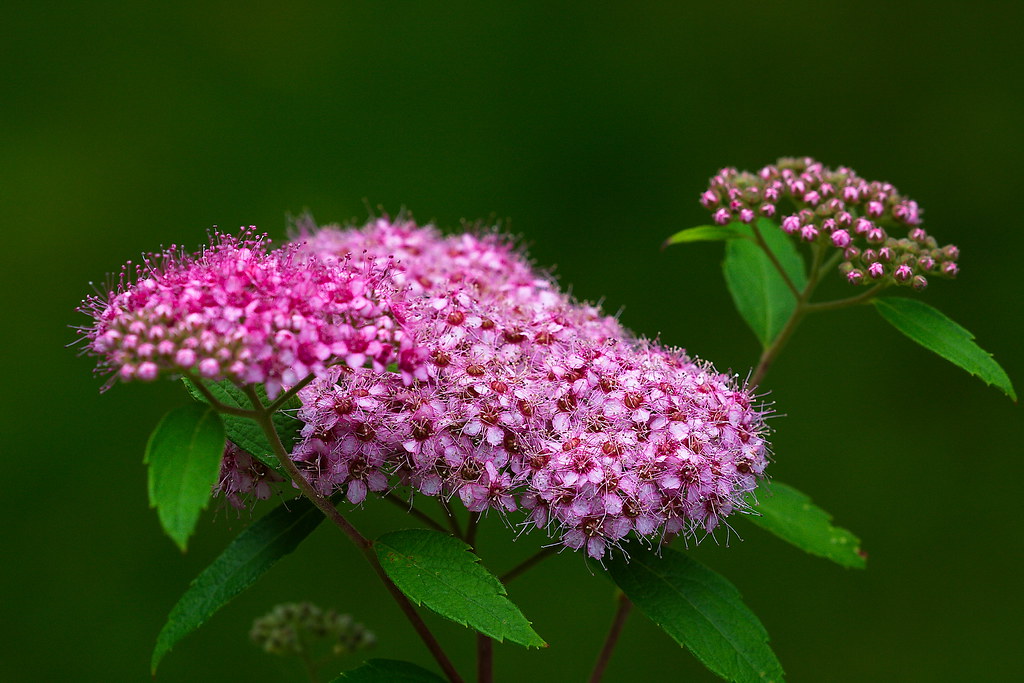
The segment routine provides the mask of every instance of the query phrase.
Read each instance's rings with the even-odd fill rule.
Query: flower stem
[[[516,578],[530,569],[534,566],[557,552],[559,546],[549,546],[532,555],[501,576],[500,580],[503,584],[507,583]]]
[[[235,416],[256,419],[256,411],[250,410],[228,405],[223,403],[213,395],[205,385],[202,380],[190,374],[185,374],[189,380],[198,390],[212,407],[219,412]]]
[[[407,501],[393,492],[390,492],[384,495],[384,499],[403,509],[408,513],[419,519],[433,529],[444,533],[448,533],[445,528],[426,513],[414,506],[411,500]]]
[[[632,607],[632,603],[624,593],[618,591],[618,606],[610,628],[589,679],[589,683],[599,683],[609,662]]]
[[[757,244],[768,257],[784,281],[795,297],[800,298],[801,294],[800,290],[796,287],[786,271],[782,266],[777,257],[768,245],[755,222],[751,226]]]
[[[478,683],[493,683],[493,640],[489,637],[481,633],[477,633],[477,677]]]
[[[302,474],[290,458],[280,439],[272,420],[272,413],[264,406],[252,385],[241,387],[254,406],[254,419],[260,426],[271,445],[278,460],[295,484],[307,498],[357,546],[416,631],[441,668],[452,683],[464,683],[462,679],[432,633],[408,599],[386,574],[373,549],[373,542],[362,535],[331,503],[318,493]]]

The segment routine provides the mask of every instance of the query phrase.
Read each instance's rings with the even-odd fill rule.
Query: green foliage
[[[743,224],[734,222],[723,226],[715,225],[704,225],[682,230],[672,235],[663,243],[662,248],[677,244],[705,241],[716,241],[736,239],[753,240],[749,230],[744,231]]]
[[[331,683],[443,683],[445,679],[412,663],[398,660],[382,659],[375,658],[367,661],[361,666],[356,669],[345,672],[333,679]]]
[[[227,547],[192,583],[172,609],[164,626],[158,636],[151,662],[151,671],[155,672],[160,661],[175,644],[204,623],[223,606],[250,586],[282,557],[292,552],[323,521],[323,514],[305,498],[283,503],[239,534]]]
[[[848,530],[830,525],[831,515],[811,503],[810,497],[789,486],[774,480],[770,485],[763,485],[758,491],[758,497],[756,505],[752,494],[748,499],[757,514],[745,517],[751,522],[808,553],[831,560],[844,567],[863,569],[866,565],[865,555],[861,552],[859,539]]]
[[[156,508],[162,527],[181,549],[185,552],[188,538],[193,532],[201,512],[207,505],[213,487],[218,481],[225,440],[224,427],[216,411],[206,405],[190,404],[173,410],[167,413],[150,436],[143,461],[148,465],[148,489],[150,506]]]
[[[753,239],[732,239],[727,243],[723,271],[728,289],[738,310],[764,347],[768,347],[782,329],[796,307],[796,298],[769,258]],[[807,285],[804,261],[791,240],[774,222],[760,217],[757,224],[761,235],[796,287],[801,290]],[[754,234],[748,226],[738,228],[749,236]]]
[[[872,300],[875,308],[884,319],[907,337],[977,377],[989,385],[998,388],[1016,402],[1017,397],[1010,380],[1006,373],[990,354],[973,342],[974,335],[936,309],[915,299],[900,297],[886,297]]]
[[[444,617],[471,628],[499,641],[508,640],[529,647],[547,646],[517,607],[507,598],[504,585],[479,563],[481,559],[472,553],[470,546],[449,535],[430,530],[412,529],[386,533],[374,542],[374,547],[381,564],[392,581],[415,603],[424,605]]]
[[[614,581],[635,605],[679,644],[687,647],[707,668],[724,679],[740,683],[760,683],[783,681],[782,667],[768,645],[768,634],[758,619],[742,601],[739,592],[728,580],[682,553],[663,546],[660,558],[652,551],[637,551],[628,561],[620,556],[607,563]]]
[[[233,443],[279,473],[283,470],[261,428],[253,419],[230,415],[222,415],[227,438]],[[299,436],[303,423],[292,414],[301,406],[297,397],[292,397],[272,418],[278,434],[286,450],[290,451]],[[251,410],[252,405],[245,393],[228,380],[217,382],[203,380],[203,384],[217,400],[229,406]],[[190,379],[182,378],[183,383],[192,397],[205,403],[206,399]],[[256,387],[257,392],[263,402],[267,403],[267,396],[261,385]]]

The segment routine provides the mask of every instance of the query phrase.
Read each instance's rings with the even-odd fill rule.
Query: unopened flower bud
[[[874,224],[869,220],[865,218],[858,218],[855,224],[855,232],[859,235],[865,235],[868,231],[874,227]]]
[[[817,238],[819,231],[817,227],[813,224],[803,225],[800,232],[802,239],[807,242],[813,242]]]
[[[872,263],[868,266],[868,272],[871,277],[876,280],[882,277],[885,273],[884,267],[881,263],[876,261]]]
[[[717,206],[720,202],[720,198],[716,192],[709,189],[704,192],[701,196],[701,204],[707,208],[712,208]]]
[[[795,215],[789,215],[784,218],[781,226],[783,231],[789,234],[793,234],[800,230],[800,219]]]
[[[850,246],[846,248],[843,253],[843,258],[848,261],[851,261],[857,258],[862,254],[859,248]]]
[[[928,282],[926,278],[920,275],[918,275],[913,278],[912,282],[912,286],[915,290],[920,291],[924,290],[928,286]]]
[[[875,244],[881,244],[887,237],[886,233],[882,228],[875,226],[867,231],[865,238],[868,243]]]
[[[942,264],[942,273],[951,278],[954,277],[958,274],[958,267],[957,262],[949,261]]]
[[[886,246],[878,249],[878,260],[884,263],[888,263],[892,261],[894,257],[894,253],[891,247]]]
[[[763,216],[771,217],[775,215],[776,211],[776,205],[769,203],[763,203],[760,207],[760,211]]]
[[[852,269],[845,275],[850,283],[856,285],[861,283],[864,278],[864,274],[861,270],[857,269]]]
[[[899,282],[907,282],[911,277],[913,273],[912,268],[906,264],[900,264],[895,270],[893,276]]]
[[[881,216],[884,211],[884,207],[881,201],[870,201],[867,206],[867,215],[876,218]]]
[[[852,216],[849,212],[841,211],[836,216],[837,223],[841,226],[845,227],[849,227],[852,223]]]
[[[724,225],[730,222],[730,218],[731,216],[729,210],[725,208],[720,208],[714,212],[713,217],[714,222],[719,225]]]
[[[852,239],[849,233],[845,230],[835,230],[831,236],[831,240],[834,246],[838,248],[845,248],[850,244]]]
[[[747,208],[744,208],[739,211],[739,217],[740,221],[746,224],[749,224],[753,222],[755,215],[751,209]]]

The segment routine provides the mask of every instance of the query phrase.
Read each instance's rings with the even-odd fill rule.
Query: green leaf
[[[430,671],[409,662],[386,659],[370,659],[356,669],[341,674],[330,683],[444,683],[444,679]]]
[[[848,530],[830,525],[832,516],[812,503],[809,497],[794,488],[776,481],[758,490],[759,495],[756,504],[752,494],[748,499],[757,514],[746,516],[749,521],[797,547],[811,554],[828,559],[844,567],[863,569],[866,565],[865,555],[861,552],[859,539]]]
[[[637,551],[629,560],[619,557],[607,562],[611,577],[631,601],[649,618],[681,645],[685,646],[711,671],[727,680],[744,683],[753,682],[783,681],[782,667],[768,645],[768,634],[758,619],[742,601],[739,592],[728,580],[691,558],[668,547],[661,547],[661,558],[650,551]]]
[[[151,662],[151,671],[155,673],[159,662],[176,643],[203,624],[221,608],[251,585],[280,559],[294,550],[323,521],[323,514],[310,502],[303,498],[282,504],[240,533],[214,561],[197,577],[172,609],[157,639]]]
[[[734,222],[726,225],[705,225],[682,230],[672,235],[663,243],[662,249],[675,244],[703,241],[716,241],[736,239],[753,239],[749,230],[743,231],[743,224]]]
[[[723,269],[728,289],[739,312],[754,332],[763,347],[767,348],[779,333],[795,309],[796,298],[766,254],[753,239],[749,240],[734,239],[727,243]],[[804,261],[790,238],[774,222],[761,217],[757,222],[760,233],[797,289],[802,290],[806,285],[806,275]],[[746,235],[754,235],[749,226],[741,226]]]
[[[886,297],[872,300],[876,309],[883,318],[907,337],[977,377],[989,385],[999,389],[1016,402],[1017,397],[1008,375],[991,355],[973,342],[974,335],[936,309],[915,299],[900,297]]]
[[[225,440],[224,428],[219,416],[210,406],[191,404],[173,410],[166,414],[151,435],[147,444],[144,461],[148,466],[148,486],[150,506],[156,508],[162,527],[181,549],[185,552],[188,538],[193,532],[201,512],[207,505],[213,487],[218,481]]]
[[[250,418],[228,415],[222,415],[227,438],[233,443],[279,473],[282,469],[269,442],[258,424]],[[291,414],[301,406],[298,398],[293,397],[272,418],[278,433],[286,450],[290,451],[298,439],[303,423]],[[217,382],[203,380],[204,385],[215,398],[226,405],[250,410],[253,406],[242,390],[228,380]],[[206,402],[205,398],[192,381],[183,377],[183,383],[192,397],[199,401]],[[256,388],[262,401],[267,402],[267,397],[261,385]]]
[[[415,603],[424,605],[444,617],[471,628],[499,641],[508,640],[526,646],[542,647],[547,644],[532,628],[521,612],[506,596],[505,586],[479,563],[479,557],[472,553],[470,546],[447,534],[423,529],[411,529],[384,534],[373,544],[379,559],[390,579]]]

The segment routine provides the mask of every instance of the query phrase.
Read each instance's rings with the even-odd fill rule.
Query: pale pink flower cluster
[[[953,245],[939,247],[935,239],[920,227],[922,211],[916,202],[902,195],[890,183],[864,180],[848,167],[832,169],[811,158],[779,159],[776,164],[765,166],[757,174],[725,168],[712,178],[707,189],[701,196],[701,203],[710,211],[715,222],[722,225],[735,221],[750,224],[759,216],[776,219],[784,232],[805,243],[817,242],[842,251],[841,270],[851,284],[897,284],[924,290],[932,276],[952,278],[957,275],[959,250]]]
[[[141,268],[123,270],[120,283],[104,296],[89,297],[79,309],[93,317],[93,325],[79,329],[86,342],[86,351],[100,358],[99,369],[113,374],[112,380],[152,380],[164,373],[185,374],[213,380],[228,379],[238,384],[264,384],[270,397],[276,395],[282,385],[293,385],[308,374],[324,374],[330,364],[341,359],[358,368],[369,362],[379,369],[401,357],[405,337],[391,307],[392,292],[385,265],[350,259],[327,263],[299,257],[295,245],[269,251],[265,238],[248,231],[237,237],[216,233],[210,246],[193,256],[174,248],[145,258]]]
[[[505,514],[521,508],[527,511],[526,525],[547,529],[561,543],[599,559],[631,533],[654,540],[670,535],[712,531],[753,490],[767,462],[764,415],[737,381],[677,351],[634,339],[612,318],[563,294],[549,277],[539,274],[507,240],[494,234],[442,236],[433,228],[380,219],[361,229],[305,228],[300,253],[326,261],[360,258],[385,270],[396,292],[395,307],[411,340],[410,353],[427,361],[405,376],[361,367],[336,367],[301,391],[303,437],[291,457],[323,495],[342,490],[353,503],[402,483],[425,495],[457,496],[470,511]]]

